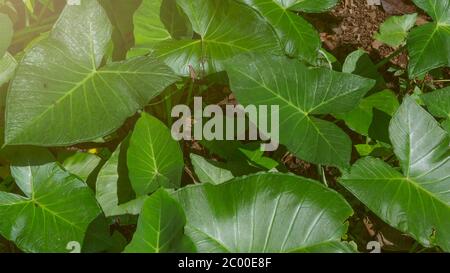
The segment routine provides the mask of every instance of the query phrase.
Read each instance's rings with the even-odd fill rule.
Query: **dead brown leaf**
[[[416,11],[416,9],[414,5],[406,4],[404,0],[381,0],[382,5],[387,14],[392,15],[400,15],[412,13]]]

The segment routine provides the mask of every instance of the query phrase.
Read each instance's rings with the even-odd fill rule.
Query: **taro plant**
[[[385,251],[436,252],[450,251],[450,88],[446,87],[450,55],[450,2],[437,0],[414,0],[418,13],[388,18],[373,38],[398,50],[376,63],[364,50],[358,49],[341,60],[326,51],[312,18],[339,5],[337,0],[140,0],[20,1],[0,1],[0,85],[2,108],[2,147],[0,153],[0,252],[117,252],[140,253],[177,252],[366,252],[368,243],[375,240]],[[405,49],[409,60],[406,91],[388,84],[388,62]],[[277,129],[276,150],[260,150],[268,142],[265,134],[250,138],[253,129],[268,133]],[[220,116],[221,111],[238,104],[244,115]],[[435,74],[444,75],[438,86],[419,80]],[[275,105],[278,111],[252,116],[250,109],[262,109]],[[173,128],[181,124],[191,137],[178,139]],[[415,27],[418,14],[431,17],[430,22]],[[196,137],[199,129],[216,137]],[[231,120],[232,127],[218,126]],[[261,122],[261,116],[277,122]]]

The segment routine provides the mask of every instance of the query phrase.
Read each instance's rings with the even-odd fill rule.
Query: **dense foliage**
[[[416,27],[417,14],[390,17],[373,38],[396,49],[396,54],[406,50],[410,61],[406,72],[396,69],[392,74],[408,87],[387,89],[385,76],[389,71],[389,58],[374,64],[367,53],[359,49],[340,60],[322,46],[319,31],[306,19],[336,7],[338,0],[97,0],[64,1],[42,0],[28,1],[2,0],[0,5],[0,78],[2,113],[2,146],[0,157],[0,252],[68,252],[77,248],[87,252],[365,252],[367,243],[374,240],[390,251],[450,252],[450,87],[446,87],[450,55],[450,2],[445,0],[412,0],[421,12],[430,16],[429,22]],[[280,148],[271,152],[260,151],[260,141],[218,140],[173,140],[170,129],[174,121],[170,110],[177,104],[193,105],[194,97],[200,97],[207,104],[275,105],[279,106]],[[431,76],[440,81],[440,85],[427,84],[425,79]],[[300,168],[290,166],[289,159],[301,164]]]

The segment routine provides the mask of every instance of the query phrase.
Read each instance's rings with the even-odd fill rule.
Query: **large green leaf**
[[[6,238],[14,242],[22,250],[28,252],[67,252],[66,247],[69,242],[75,241],[82,245],[86,229],[92,220],[96,218],[100,211],[92,192],[85,183],[62,169],[55,163],[51,162],[42,165],[18,166],[11,167],[11,172],[15,179],[18,186],[25,196],[10,193],[0,192],[0,214],[2,219],[0,223],[0,233]]]
[[[348,252],[353,251],[351,246],[341,241],[341,237],[345,234],[347,227],[346,220],[352,213],[352,209],[340,195],[326,188],[317,182],[293,175],[277,174],[259,174],[240,178],[218,185],[204,184],[184,188],[174,193],[185,211],[187,220],[185,232],[193,241],[199,252]]]
[[[271,25],[273,25],[282,42],[285,52],[290,56],[298,56],[311,63],[315,63],[318,56],[321,45],[319,34],[311,24],[296,13],[294,7],[304,1],[300,0],[291,1],[273,0],[239,0],[254,8],[266,18]]]
[[[223,70],[223,62],[228,59],[238,54],[248,52],[255,52],[280,53],[281,49],[277,38],[270,25],[268,24],[250,8],[239,4],[229,0],[178,0],[177,2],[189,19],[192,24],[193,29],[200,37],[200,39],[188,40],[168,40],[160,43],[155,46],[155,54],[166,62],[174,71],[181,75],[190,76],[190,65],[195,70],[198,76],[202,76]]]
[[[157,253],[180,252],[194,252],[195,249],[190,238],[184,235],[184,228],[186,220],[184,212],[180,204],[163,189],[160,189],[149,197],[146,201],[142,209],[139,219],[137,229],[130,244],[125,248],[125,252],[132,253]]]
[[[388,45],[392,47],[396,47],[402,44],[405,40],[407,36],[410,29],[414,26],[416,22],[417,14],[409,14],[401,16],[394,16],[387,19],[380,27],[380,32],[375,34],[374,38],[379,41]]]
[[[138,121],[131,137],[127,155],[127,163],[129,170],[129,176],[134,190],[138,196],[145,195],[151,193],[160,187],[173,188],[179,188],[181,181],[181,176],[184,165],[183,156],[179,143],[172,138],[170,130],[160,121],[156,118],[145,113],[142,113],[141,117]]]
[[[121,156],[126,155],[126,150],[123,150],[126,146],[122,143],[113,153],[106,163],[103,166],[99,172],[96,183],[96,198],[106,217],[130,214],[135,215],[139,214],[147,196],[143,196],[125,203],[121,203],[119,199],[121,191],[127,184],[122,182],[127,180],[127,171],[122,171],[125,166],[126,170],[126,163],[121,162]]]
[[[3,57],[11,42],[13,35],[13,26],[11,21],[8,15],[1,13],[0,14],[0,27],[1,25],[0,32],[0,59]]]
[[[278,105],[280,113],[279,121],[280,135],[280,143],[286,145],[289,150],[302,159],[315,163],[333,165],[343,167],[348,167],[351,153],[351,140],[341,129],[331,122],[320,119],[314,115],[335,114],[349,111],[357,106],[360,100],[374,85],[374,81],[350,74],[335,72],[327,69],[319,68],[309,69],[297,61],[273,56],[238,56],[227,64],[227,71],[230,79],[231,89],[235,94],[239,102],[244,105]]]
[[[438,245],[450,252],[450,197],[450,175],[449,136],[430,115],[411,98],[406,98],[404,102],[391,122],[390,135],[395,153],[399,159],[403,174],[379,159],[369,158],[362,159],[355,164],[350,173],[341,178],[341,183],[370,209],[392,226],[411,235],[425,246]]]
[[[409,76],[412,78],[427,72],[433,69],[444,66],[450,66],[450,1],[434,0],[413,0],[413,2],[428,13],[433,18],[434,22],[423,25],[412,30],[408,40],[408,45],[410,61],[409,64]]]
[[[6,144],[28,144],[48,146],[68,145],[93,140],[112,132],[122,125],[125,120],[177,79],[168,68],[151,57],[140,57],[117,63],[112,63],[99,68],[111,35],[111,25],[102,7],[95,1],[83,1],[79,6],[67,6],[51,32],[50,37],[39,42],[25,54],[16,72],[16,76],[12,82],[7,98],[5,140]]]

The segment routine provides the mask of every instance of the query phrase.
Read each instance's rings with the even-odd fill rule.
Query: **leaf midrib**
[[[426,195],[431,196],[432,200],[436,200],[443,205],[450,210],[450,205],[446,203],[435,195],[435,194],[431,192],[427,189],[423,187],[422,187],[420,183],[415,181],[410,177],[406,177],[400,176],[402,177],[394,177],[390,178],[386,177],[387,178],[360,178],[344,179],[347,181],[369,181],[367,182],[374,181],[400,181],[406,183],[408,184],[406,185],[411,185]]]

